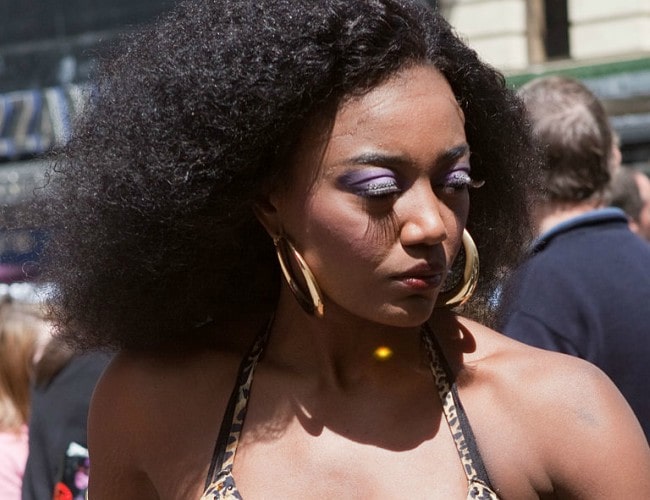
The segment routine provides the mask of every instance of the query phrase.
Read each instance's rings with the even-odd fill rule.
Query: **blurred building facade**
[[[20,220],[33,191],[43,184],[44,163],[42,156],[54,146],[65,142],[70,132],[71,121],[82,109],[93,68],[98,58],[107,50],[120,34],[160,15],[173,4],[173,0],[67,0],[58,2],[51,0],[0,0],[0,283],[28,280],[47,232],[40,228],[25,227]]]
[[[517,86],[537,76],[547,74],[563,74],[581,79],[603,100],[621,140],[624,162],[649,170],[650,152],[650,0],[500,0],[438,0],[439,7],[456,30],[484,59],[504,72],[512,85]]]
[[[173,5],[174,0],[68,0],[61,2],[45,0],[0,1],[0,282],[21,278],[24,264],[36,258],[43,234],[35,228],[6,228],[19,225],[21,209],[42,180],[44,164],[41,155],[68,138],[72,118],[83,110],[84,97],[96,61],[120,34],[160,15]],[[440,9],[457,31],[485,60],[505,73],[511,86],[517,86],[538,75],[557,73],[581,78],[603,99],[621,140],[624,162],[647,168],[650,157],[650,0],[460,0],[419,0]]]

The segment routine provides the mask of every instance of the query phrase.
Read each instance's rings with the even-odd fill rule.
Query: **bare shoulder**
[[[110,411],[119,400],[120,407],[115,418],[132,418],[140,415],[145,417],[147,411],[157,411],[162,407],[167,408],[163,416],[168,417],[178,405],[170,403],[183,401],[188,402],[198,398],[207,404],[207,400],[218,398],[236,368],[239,357],[232,353],[215,350],[206,350],[201,352],[165,353],[122,352],[115,356],[106,369],[98,383],[93,397],[92,408]]]
[[[89,446],[92,468],[90,490],[93,499],[109,498],[118,486],[127,497],[150,498],[180,498],[197,496],[194,491],[172,490],[202,484],[208,467],[220,424],[241,358],[237,353],[211,350],[193,352],[156,354],[129,352],[119,353],[110,363],[97,385],[91,404],[88,427]],[[160,495],[159,491],[166,491],[169,495]],[[174,455],[174,460],[169,460],[170,454]]]
[[[474,338],[475,350],[465,353],[464,362],[470,370],[479,369],[489,375],[491,380],[509,385],[517,381],[522,385],[533,390],[522,390],[510,392],[514,395],[524,397],[533,396],[535,400],[540,401],[546,397],[551,397],[555,401],[561,400],[576,401],[572,396],[587,390],[609,393],[613,390],[617,392],[608,377],[596,366],[579,358],[530,346],[510,338],[487,327],[468,319],[459,317],[458,321],[461,331],[468,332]]]
[[[618,390],[607,376],[595,365],[576,357],[533,347],[512,339],[485,326],[464,318],[459,318],[459,324],[475,337],[476,350],[465,355],[465,363],[469,371],[481,374],[497,388],[508,388],[507,393],[527,407],[532,406],[556,407],[561,404],[564,408],[574,410],[576,420],[565,417],[566,425],[588,426],[597,425],[599,421],[607,425],[607,416],[616,409],[621,408],[625,414],[630,408]],[[551,419],[555,415],[546,415]],[[484,379],[479,376],[479,381]]]
[[[650,489],[650,450],[640,425],[626,401],[608,377],[596,366],[575,357],[530,347],[469,320],[460,318],[458,325],[475,339],[475,351],[466,354],[464,373],[459,380],[466,380],[468,403],[473,413],[469,419],[476,422],[479,443],[485,446],[488,460],[494,464],[496,474],[505,485],[512,479],[511,460],[516,456],[522,470],[528,470],[532,486],[536,493],[547,492],[570,498],[584,496],[595,498],[633,497],[642,485]],[[478,409],[490,407],[490,422]]]

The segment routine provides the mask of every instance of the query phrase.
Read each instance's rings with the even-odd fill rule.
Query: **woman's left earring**
[[[299,304],[308,314],[316,316],[318,318],[322,318],[324,313],[324,305],[321,292],[312,273],[304,259],[287,238],[283,236],[273,237],[277,257],[284,277],[289,287]],[[293,275],[289,262],[289,258],[293,258],[300,272],[307,287],[308,293],[304,292]]]
[[[464,228],[462,239],[463,246],[465,254],[465,263],[462,280],[459,284],[450,290],[440,293],[436,302],[436,307],[452,308],[463,304],[469,300],[476,288],[479,276],[479,257],[477,248],[468,231]]]

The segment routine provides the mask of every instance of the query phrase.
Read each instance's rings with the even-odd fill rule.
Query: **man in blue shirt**
[[[604,207],[611,174],[620,164],[620,155],[604,107],[581,82],[563,77],[545,77],[534,80],[522,88],[521,95],[529,111],[534,131],[545,156],[544,181],[533,195],[532,223],[537,236],[530,249],[528,258],[512,275],[504,288],[499,315],[499,327],[506,335],[534,346],[578,356],[599,366],[619,388],[635,412],[646,434],[650,438],[650,278],[650,245],[630,231],[626,215],[618,208]]]

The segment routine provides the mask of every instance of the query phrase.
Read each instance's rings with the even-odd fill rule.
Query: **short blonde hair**
[[[562,202],[578,202],[605,194],[608,187],[614,163],[613,154],[616,139],[603,104],[591,90],[579,80],[560,76],[548,76],[537,78],[522,86],[518,93],[524,102],[532,125],[535,137],[545,156],[543,168],[545,181],[540,194],[549,201]]]

